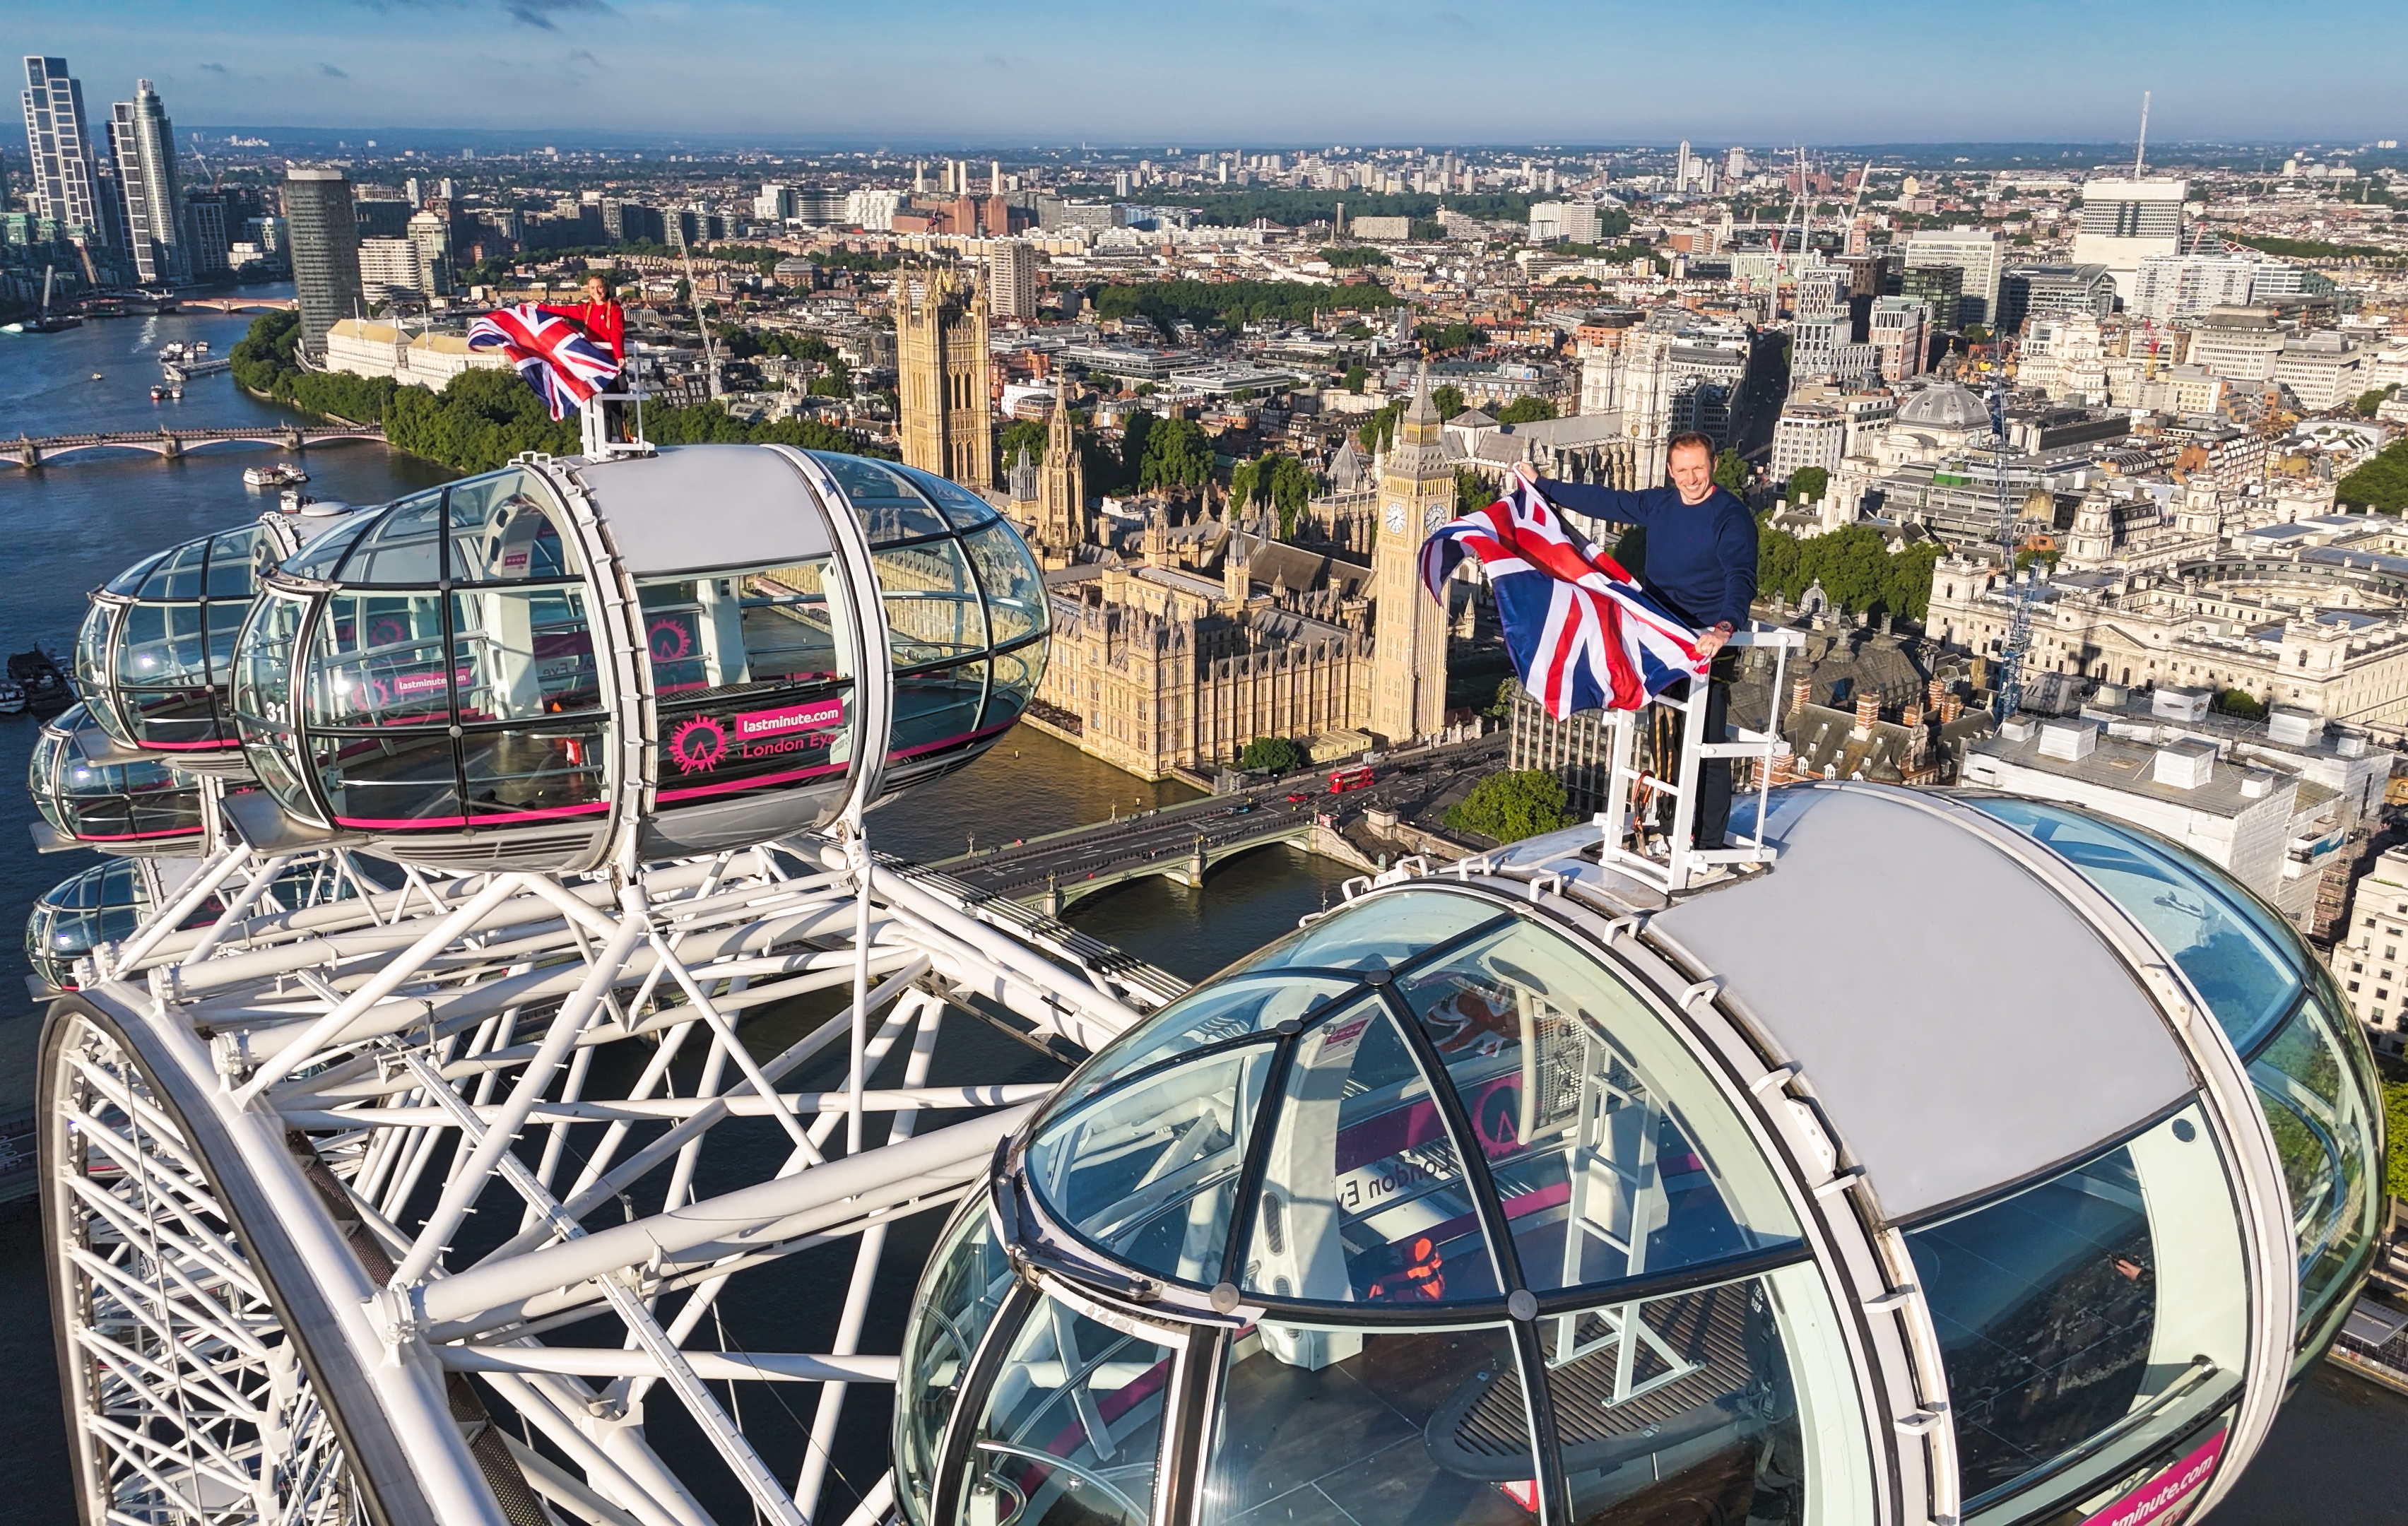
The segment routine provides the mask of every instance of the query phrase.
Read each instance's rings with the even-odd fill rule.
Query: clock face
[[[1446,521],[1444,506],[1437,503],[1432,503],[1426,507],[1424,517],[1424,528],[1426,533],[1433,532]]]
[[[1385,528],[1391,533],[1403,533],[1406,523],[1406,510],[1403,503],[1391,501],[1386,506],[1384,514]]]

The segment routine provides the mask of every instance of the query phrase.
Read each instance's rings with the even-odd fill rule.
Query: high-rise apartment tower
[[[79,80],[69,76],[64,58],[27,56],[23,59],[28,86],[22,94],[32,174],[32,208],[36,216],[55,220],[75,241],[108,244],[114,231],[104,217],[96,159],[88,133]]]
[[[165,285],[189,279],[194,270],[171,122],[150,79],[140,78],[134,101],[114,104],[110,124],[111,150],[125,202],[127,246],[136,280],[143,285]]]

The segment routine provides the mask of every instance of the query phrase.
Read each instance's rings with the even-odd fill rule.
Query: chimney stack
[[[1901,723],[1911,730],[1919,731],[1923,726],[1926,713],[1922,704],[1910,701],[1904,707],[1901,714]]]
[[[1927,683],[1927,708],[1935,711],[1942,707],[1947,688],[1940,678],[1934,677]]]
[[[1963,700],[1957,695],[1952,692],[1944,695],[1941,701],[1940,717],[1942,724],[1952,723],[1961,715],[1963,707]]]
[[[1792,711],[1801,710],[1811,703],[1813,685],[1810,678],[1800,677],[1794,681],[1791,701]]]
[[[1873,693],[1861,693],[1856,698],[1855,712],[1855,729],[1857,734],[1869,735],[1879,720],[1880,703],[1878,695]]]

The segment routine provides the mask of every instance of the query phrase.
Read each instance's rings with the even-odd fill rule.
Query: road
[[[1038,897],[1052,882],[1067,888],[1080,880],[1154,863],[1169,869],[1191,855],[1200,835],[1209,849],[1308,824],[1319,814],[1334,814],[1342,828],[1374,806],[1394,810],[1412,822],[1457,784],[1464,786],[1503,763],[1506,738],[1500,734],[1452,747],[1401,754],[1374,765],[1375,784],[1334,796],[1327,792],[1328,767],[1298,774],[1235,794],[1210,797],[1116,821],[1103,822],[1025,844],[1002,844],[936,865],[953,879],[989,893],[1018,899]]]

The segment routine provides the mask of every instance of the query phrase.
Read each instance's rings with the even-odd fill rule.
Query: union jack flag
[[[558,315],[545,313],[531,304],[498,309],[473,321],[466,341],[470,349],[500,349],[548,405],[552,419],[557,421],[584,404],[620,372],[617,363],[575,323]]]
[[[1500,501],[1440,526],[1426,541],[1420,552],[1422,581],[1443,604],[1445,580],[1468,554],[1480,560],[1496,594],[1504,636],[1523,687],[1556,720],[1598,707],[1635,710],[1673,683],[1706,677],[1709,663],[1696,646],[1696,633],[1671,615],[1612,558],[1593,549],[1535,488],[1516,478]]]

